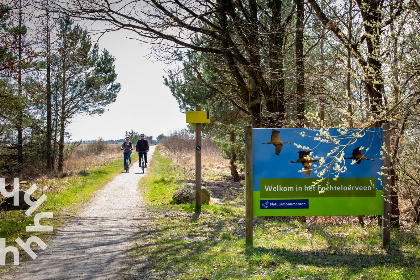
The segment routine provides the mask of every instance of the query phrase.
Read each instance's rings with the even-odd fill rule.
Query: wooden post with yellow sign
[[[210,115],[208,111],[201,111],[201,106],[196,106],[196,111],[186,111],[186,123],[195,123],[196,127],[195,131],[196,137],[195,142],[196,146],[195,150],[196,172],[196,212],[201,211],[201,131],[202,123],[210,123]]]
[[[196,138],[195,141],[196,147],[195,156],[196,164],[195,162],[196,170],[196,211],[200,211],[201,209],[201,123],[196,123],[195,134]],[[196,106],[196,112],[202,111],[201,110],[201,106]]]

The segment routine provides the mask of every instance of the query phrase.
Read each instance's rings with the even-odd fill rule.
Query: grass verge
[[[30,237],[35,235],[45,242],[51,238],[66,222],[70,218],[77,214],[87,202],[91,199],[95,192],[105,186],[110,180],[123,171],[123,158],[109,162],[111,163],[103,166],[92,168],[80,175],[57,179],[50,180],[44,185],[38,187],[35,197],[40,197],[43,193],[48,197],[33,214],[27,217],[24,210],[18,210],[1,212],[0,229],[0,238],[6,238],[6,246],[13,246],[20,249],[20,261],[27,260],[29,257],[19,246],[15,241],[19,236],[24,242]],[[26,226],[34,225],[34,215],[43,212],[53,212],[53,219],[43,219],[39,222],[44,226],[53,226],[53,232],[26,232]],[[7,256],[6,264],[13,264],[12,255],[10,252]],[[132,154],[132,163],[138,160],[138,154]],[[8,266],[0,266],[0,271],[8,268]]]
[[[204,205],[200,214],[194,213],[194,205],[175,205],[170,203],[172,194],[184,181],[177,179],[180,168],[175,166],[156,149],[153,161],[149,169],[149,176],[140,181],[140,188],[143,192],[149,210],[150,224],[147,228],[142,228],[138,234],[135,245],[132,250],[133,263],[143,263],[126,274],[125,279],[135,279],[139,276],[149,279],[420,279],[420,230],[419,226],[407,231],[393,231],[391,245],[382,249],[381,242],[380,228],[376,226],[361,228],[355,225],[338,225],[308,224],[295,220],[285,220],[257,217],[254,221],[254,248],[245,249],[245,212],[243,207],[216,205]]]

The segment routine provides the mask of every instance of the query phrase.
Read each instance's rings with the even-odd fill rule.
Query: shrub
[[[95,154],[100,154],[106,151],[108,147],[108,143],[101,138],[99,138],[99,139],[89,143],[86,148],[88,153]]]

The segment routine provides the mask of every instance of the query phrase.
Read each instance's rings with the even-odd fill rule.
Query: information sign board
[[[382,150],[382,128],[372,128],[363,130],[330,128],[332,129],[252,129],[253,203],[253,216],[328,216],[351,215],[383,215],[383,194],[381,170],[382,166],[381,150]]]

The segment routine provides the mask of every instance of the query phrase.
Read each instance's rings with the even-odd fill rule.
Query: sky
[[[125,132],[132,130],[139,133],[143,133],[147,136],[153,136],[154,139],[161,134],[167,135],[173,132],[186,128],[186,120],[185,113],[180,112],[178,105],[169,88],[163,84],[163,76],[167,76],[165,71],[169,70],[169,65],[148,57],[151,51],[149,45],[129,38],[130,34],[126,31],[105,33],[98,41],[100,49],[106,49],[116,58],[115,66],[118,76],[117,80],[122,86],[115,102],[107,106],[104,114],[91,116],[81,115],[74,118],[66,131],[70,133],[70,141],[103,139],[108,140],[121,139],[125,137]]]

